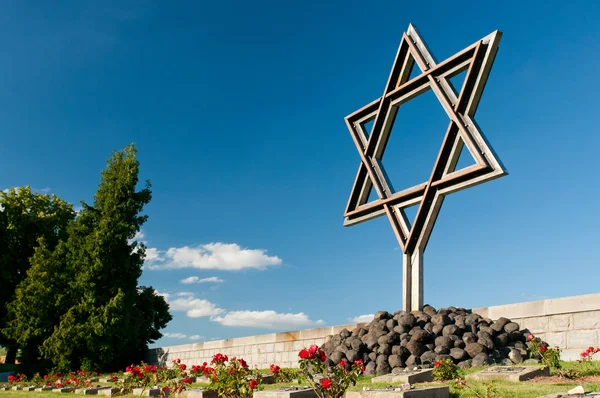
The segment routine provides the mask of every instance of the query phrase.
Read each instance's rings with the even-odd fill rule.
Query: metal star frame
[[[361,161],[344,216],[344,226],[349,226],[384,215],[388,217],[403,252],[403,308],[408,311],[423,308],[423,254],[444,199],[446,195],[506,175],[506,170],[488,143],[474,120],[474,116],[494,60],[502,32],[494,32],[440,63],[436,62],[413,25],[409,25],[407,32],[403,35],[383,96],[344,118],[361,157]],[[449,117],[450,121],[432,172],[428,181],[395,193],[381,163],[399,106],[431,89]],[[476,162],[472,165],[456,171],[456,165],[465,146]],[[449,79],[467,70],[463,85],[457,93]],[[404,209],[419,204],[416,216],[412,225]],[[415,62],[421,70],[421,74],[409,80]],[[367,203],[370,193],[374,187],[379,199]],[[371,134],[367,133],[365,125],[374,120]]]

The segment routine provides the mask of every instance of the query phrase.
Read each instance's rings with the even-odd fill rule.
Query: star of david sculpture
[[[423,309],[423,254],[444,199],[446,195],[508,174],[475,122],[474,116],[495,57],[502,32],[494,32],[440,63],[436,62],[413,25],[409,25],[407,32],[403,36],[382,96],[345,118],[348,127],[360,155],[361,161],[344,215],[344,226],[351,226],[384,215],[388,218],[403,252],[403,309],[407,311]],[[423,93],[431,89],[449,117],[449,123],[429,180],[418,185],[396,192],[392,188],[381,162],[398,109],[401,105]],[[456,171],[457,162],[465,146],[476,162],[472,165]],[[463,85],[457,91],[450,82],[450,78],[467,71]],[[417,215],[411,224],[404,209],[418,204]],[[415,63],[422,73],[409,80]],[[372,188],[377,193],[378,199],[368,202]],[[366,130],[366,124],[374,121],[370,135]]]

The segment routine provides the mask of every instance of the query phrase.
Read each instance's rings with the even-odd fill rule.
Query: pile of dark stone
[[[379,375],[392,373],[396,369],[419,367],[425,368],[432,367],[436,361],[449,358],[461,368],[478,367],[494,364],[499,364],[507,366],[523,363],[527,356],[526,337],[529,331],[520,329],[519,325],[506,318],[499,318],[496,322],[467,310],[453,307],[437,310],[427,304],[422,311],[398,311],[392,314],[385,311],[377,312],[372,322],[351,331],[344,329],[339,334],[328,336],[321,348],[327,353],[327,366],[338,365],[341,360],[345,360],[349,367],[352,362],[361,358],[366,366],[365,375]],[[524,362],[537,362],[537,360],[527,360]]]

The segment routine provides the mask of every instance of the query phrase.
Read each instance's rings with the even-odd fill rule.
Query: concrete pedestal
[[[346,393],[346,398],[449,398],[450,396],[449,387],[445,386],[437,386],[435,387],[431,387],[419,388],[406,391],[398,391],[382,389],[377,389],[362,391],[350,391]]]
[[[549,376],[549,367],[542,368],[530,366],[525,366],[521,367],[517,366],[512,367],[500,366],[494,366],[473,374],[468,375],[467,379],[482,381],[495,380],[500,380],[518,382],[523,381],[542,376]]]
[[[253,394],[253,398],[318,398],[317,394],[309,387],[288,387],[290,388],[285,388],[273,390],[268,390],[258,391]]]
[[[433,369],[422,369],[420,370],[414,370],[403,372],[399,372],[395,374],[389,374],[376,377],[371,379],[372,383],[404,384],[405,383],[413,384],[417,383],[430,382],[434,380],[433,373]]]

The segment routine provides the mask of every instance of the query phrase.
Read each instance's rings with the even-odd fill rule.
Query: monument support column
[[[410,254],[404,253],[403,256],[403,267],[402,282],[403,280],[402,289],[402,309],[409,312],[413,309],[411,308],[412,292],[412,260]]]
[[[402,277],[403,283],[402,290],[402,296],[403,310],[409,312],[415,310],[422,310],[424,298],[423,279],[423,250],[418,248],[417,248],[413,254],[407,253],[403,254],[403,273]]]
[[[417,248],[411,257],[411,265],[412,273],[411,277],[412,281],[411,292],[411,310],[422,310],[424,303],[423,265],[423,249]]]

